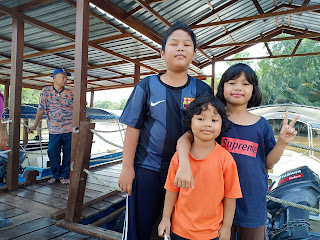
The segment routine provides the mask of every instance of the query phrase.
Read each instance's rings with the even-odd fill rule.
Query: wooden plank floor
[[[0,192],[0,217],[12,220],[12,224],[5,228],[0,229],[0,240],[13,239],[33,240],[38,239],[53,239],[57,240],[68,239],[95,239],[83,235],[65,230],[56,226],[55,222],[63,217],[67,204],[69,186],[58,183],[50,184],[46,182],[41,182],[34,185],[28,186],[12,192]],[[101,184],[89,176],[86,187],[84,199],[84,208],[82,212],[82,219],[86,219],[99,213],[105,210],[109,207],[125,199],[125,194],[114,190]],[[116,186],[121,169],[121,163],[90,169],[96,176],[107,182]]]

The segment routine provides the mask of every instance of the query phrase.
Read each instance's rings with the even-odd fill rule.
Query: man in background
[[[72,75],[61,68],[54,70],[52,76],[54,81],[53,86],[47,86],[43,88],[40,95],[40,99],[36,117],[34,124],[29,130],[29,132],[33,132],[37,127],[44,113],[46,113],[47,119],[47,124],[49,131],[48,156],[50,161],[50,165],[53,177],[47,182],[51,184],[58,182],[65,184],[69,184],[70,168],[71,145],[72,131],[73,96],[73,91],[65,87],[67,83],[67,76]],[[62,163],[61,161],[61,150],[63,153]]]

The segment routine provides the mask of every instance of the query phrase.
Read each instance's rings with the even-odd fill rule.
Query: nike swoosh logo
[[[165,100],[160,100],[162,101],[152,102],[150,103],[151,107],[153,107],[163,102],[165,102]]]

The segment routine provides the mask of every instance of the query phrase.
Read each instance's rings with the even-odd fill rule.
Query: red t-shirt
[[[182,189],[174,187],[174,179],[179,165],[177,153],[175,153],[171,161],[165,187],[168,191],[179,192],[172,217],[172,232],[184,238],[191,239],[199,239],[203,240],[217,238],[223,219],[223,201],[225,197],[230,198],[240,198],[242,197],[236,164],[233,158],[229,152],[216,143],[214,150],[204,159],[194,159],[189,153],[189,159],[195,183],[194,189]]]

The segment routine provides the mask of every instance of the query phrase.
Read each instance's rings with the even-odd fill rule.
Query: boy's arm
[[[275,146],[269,153],[267,156],[266,161],[266,168],[268,169],[272,169],[275,164],[279,161],[281,156],[282,156],[283,152],[288,144],[294,139],[297,134],[297,132],[293,127],[296,122],[299,118],[301,116],[297,115],[294,120],[292,120],[289,125],[288,122],[288,112],[286,112],[284,118],[283,125],[279,134],[278,140]]]
[[[127,126],[124,142],[123,154],[122,165],[122,170],[118,181],[118,185],[123,191],[128,193],[130,196],[132,193],[132,183],[135,176],[134,167],[134,159],[140,132],[140,130],[129,126]]]
[[[219,240],[230,240],[231,234],[231,229],[233,221],[236,205],[236,199],[232,198],[226,198],[225,196],[224,201],[224,212],[222,225],[218,232]]]
[[[158,235],[163,237],[164,235],[164,233],[165,231],[168,237],[170,234],[171,224],[170,220],[173,209],[178,195],[178,192],[172,192],[167,190],[166,193],[164,206],[162,219],[158,227]]]
[[[194,181],[192,172],[189,160],[189,154],[192,142],[193,142],[193,135],[188,132],[184,134],[178,139],[177,144],[177,150],[179,161],[179,166],[175,176],[174,185],[175,187],[186,188],[193,188],[194,186]]]

